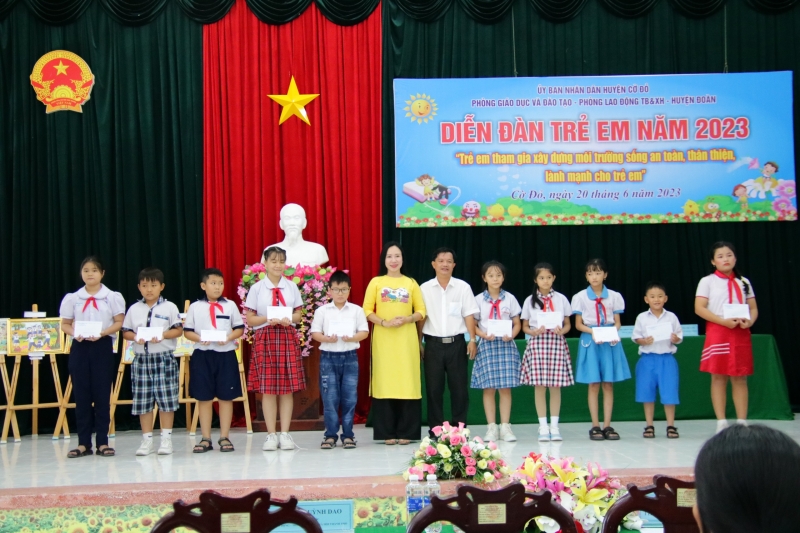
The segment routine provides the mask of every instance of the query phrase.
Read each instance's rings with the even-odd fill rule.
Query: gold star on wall
[[[62,61],[59,61],[59,65],[53,65],[57,72],[57,76],[59,74],[67,75],[67,71],[68,65],[64,65]]]
[[[310,125],[307,113],[303,107],[319,96],[319,94],[300,94],[297,88],[293,75],[286,95],[267,95],[273,100],[283,106],[279,122],[279,126],[292,116],[297,116],[307,124]]]

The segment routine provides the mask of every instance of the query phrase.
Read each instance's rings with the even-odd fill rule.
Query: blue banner
[[[601,77],[438,79],[398,79],[394,80],[396,223],[398,227],[509,226],[796,220],[797,216],[793,129],[792,72],[763,72],[759,73]]]

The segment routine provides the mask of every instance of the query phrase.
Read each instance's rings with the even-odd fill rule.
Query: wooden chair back
[[[153,533],[167,533],[179,527],[186,527],[201,533],[265,533],[285,524],[296,524],[308,533],[323,533],[319,523],[310,513],[297,507],[297,500],[294,496],[286,500],[272,499],[269,489],[261,489],[240,498],[228,497],[211,490],[201,493],[198,503],[187,504],[180,500],[173,504],[174,510],[159,520],[151,531]],[[274,505],[278,510],[269,511]]]
[[[633,484],[628,485],[628,493],[615,502],[609,509],[603,522],[602,533],[617,533],[625,516],[634,511],[644,511],[652,515],[662,522],[664,533],[699,533],[699,529],[693,515],[692,508],[696,499],[695,483],[691,481],[684,481],[661,475],[656,475],[653,479],[653,484],[640,488]]]
[[[431,504],[427,506],[412,519],[407,531],[409,533],[422,533],[428,525],[441,521],[447,521],[459,527],[466,533],[517,533],[524,530],[525,525],[533,518],[543,516],[551,518],[559,524],[562,533],[577,533],[572,517],[563,507],[553,501],[550,492],[527,493],[523,484],[513,483],[498,490],[487,490],[468,485],[458,485],[456,496],[446,498],[432,497]]]

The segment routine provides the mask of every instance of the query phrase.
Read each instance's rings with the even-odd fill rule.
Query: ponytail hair
[[[721,248],[725,247],[729,248],[736,258],[736,250],[733,244],[727,241],[716,241],[712,246],[710,250],[709,259],[713,262],[716,251]],[[732,270],[734,277],[738,278],[741,281],[744,288],[744,294],[746,298],[749,294],[750,290],[750,286],[744,278],[742,274],[734,267]]]
[[[532,292],[532,306],[534,309],[538,306],[539,309],[543,309],[543,302],[539,298],[537,293],[539,289],[536,283],[536,279],[540,271],[545,270],[549,271],[553,275],[555,276],[554,270],[552,266],[548,263],[544,262],[539,262],[534,267],[534,284]]]

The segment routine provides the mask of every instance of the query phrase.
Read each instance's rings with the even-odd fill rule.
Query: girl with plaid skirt
[[[520,355],[513,338],[520,332],[521,325],[519,317],[521,310],[516,298],[502,288],[506,271],[504,266],[496,261],[489,261],[482,266],[481,276],[485,284],[485,290],[474,297],[480,311],[474,316],[478,323],[476,333],[481,338],[475,358],[470,387],[483,389],[483,401],[488,427],[485,437],[486,442],[498,440],[498,427],[496,423],[496,414],[495,391],[499,389],[501,424],[499,430],[499,437],[509,443],[517,440],[511,429],[510,422],[510,415],[512,399],[510,389],[519,385],[519,377]],[[494,333],[498,321],[508,321],[510,333],[498,338]]]
[[[286,265],[286,251],[276,246],[264,250],[264,259],[268,275],[250,289],[245,303],[247,322],[256,331],[250,361],[247,384],[248,391],[262,393],[262,406],[268,434],[261,450],[268,451],[295,449],[295,444],[289,434],[293,408],[293,393],[307,388],[298,336],[292,324],[300,322],[301,318],[302,297],[296,284],[289,281],[283,276]],[[278,307],[292,308],[291,321],[288,317],[276,318],[279,312]],[[280,412],[281,435],[276,434],[278,409]]]
[[[572,311],[569,300],[562,294],[551,289],[556,278],[553,267],[547,263],[538,263],[534,268],[534,287],[532,295],[527,297],[523,305],[521,317],[523,332],[530,336],[524,353],[520,378],[520,383],[534,386],[535,394],[535,403],[540,426],[538,440],[542,442],[562,440],[558,425],[561,402],[561,387],[572,386],[574,382],[570,353],[564,336],[571,328],[570,318]],[[541,317],[542,313],[552,313],[560,316],[558,325],[541,323],[551,317]],[[547,389],[550,393],[550,424],[548,428],[546,399]]]

